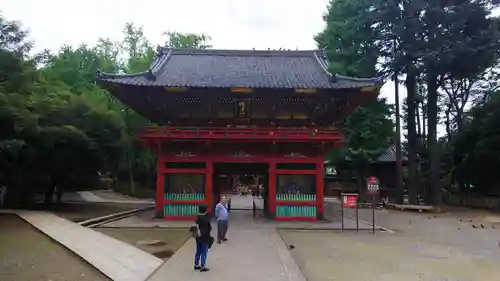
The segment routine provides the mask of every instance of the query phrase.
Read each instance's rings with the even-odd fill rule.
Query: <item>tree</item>
[[[7,63],[0,68],[0,76],[3,80],[0,86],[0,168],[0,182],[10,187],[8,192],[12,203],[26,203],[32,193],[45,193],[46,202],[50,204],[55,186],[60,191],[80,185],[93,184],[98,171],[107,164],[116,161],[116,155],[119,154],[120,125],[110,112],[92,107],[81,95],[86,91],[91,89],[92,80],[84,84],[88,68],[97,59],[84,47],[80,48],[79,58],[72,61],[74,52],[65,47],[63,55],[58,58],[44,55],[47,59],[41,71],[35,68],[40,56],[30,57],[27,52],[30,44],[25,42],[26,33],[18,23],[8,21],[0,16],[0,53]],[[73,69],[67,62],[73,62]]]
[[[207,43],[211,40],[210,36],[203,34],[198,34],[190,33],[184,34],[177,32],[172,32],[168,31],[170,32],[165,32],[162,34],[167,36],[167,39],[164,45],[170,48],[178,48],[201,49],[206,49],[212,46]]]
[[[9,197],[18,203],[26,203],[32,193],[45,193],[46,203],[50,203],[56,187],[58,191],[77,188],[84,188],[98,184],[99,175],[111,172],[118,178],[126,174],[133,190],[136,181],[152,180],[156,166],[155,155],[139,144],[135,129],[150,122],[119,102],[106,91],[97,87],[94,82],[97,69],[107,72],[135,73],[145,71],[149,68],[156,54],[150,42],[146,39],[142,28],[130,23],[125,25],[123,42],[114,42],[106,38],[100,38],[95,46],[81,45],[77,47],[62,46],[58,52],[52,54],[47,51],[33,55],[29,54],[32,44],[27,38],[27,33],[18,22],[9,21],[0,16],[0,183],[9,186]],[[169,36],[170,47],[208,48],[209,36],[171,32]]]
[[[460,79],[467,77],[472,78],[482,72],[493,64],[496,59],[499,47],[498,20],[489,17],[493,1],[484,1],[462,0],[449,2],[427,1],[423,9],[422,25],[425,32],[425,43],[422,55],[422,60],[426,70],[428,97],[428,132],[429,166],[429,188],[432,193],[430,198],[434,204],[442,204],[441,188],[439,184],[439,160],[437,138],[438,108],[438,90],[442,85],[444,77],[448,76]],[[473,59],[473,64],[464,61],[464,57]]]
[[[500,191],[498,185],[497,173],[500,166],[500,96],[496,95],[490,100],[484,104],[474,107],[464,120],[463,129],[455,135],[450,145],[454,161],[455,167],[452,173],[453,179],[457,181],[461,189],[465,186],[475,185],[479,188],[475,191],[485,195],[500,195]]]
[[[374,34],[369,22],[360,19],[367,16],[369,12],[368,0],[351,1],[343,0],[331,1],[324,19],[327,24],[325,30],[318,34],[315,38],[321,48],[326,48],[328,56],[331,62],[330,71],[345,75],[361,77],[372,77],[377,76],[376,66],[379,55]],[[327,157],[336,162],[343,162],[346,156],[352,159],[360,181],[360,188],[364,188],[368,162],[375,160],[394,140],[394,124],[390,118],[391,114],[389,107],[384,99],[378,99],[377,101],[361,106],[343,121],[341,125],[346,139],[346,148],[340,151],[333,152]]]

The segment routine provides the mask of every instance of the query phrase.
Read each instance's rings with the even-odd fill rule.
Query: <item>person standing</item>
[[[228,218],[229,216],[227,202],[228,204],[228,199],[226,196],[222,196],[219,203],[216,206],[215,211],[215,215],[217,222],[217,244],[221,244],[222,241],[226,241],[228,240],[226,236],[227,235],[228,227]]]
[[[210,233],[212,229],[210,219],[207,213],[207,207],[203,205],[199,205],[199,212],[196,221],[196,225],[193,230],[196,243],[196,249],[194,261],[194,269],[203,272],[210,271],[206,266],[208,250],[213,242],[213,238]]]
[[[6,195],[7,193],[7,187],[2,185],[0,185],[0,208],[4,207]]]

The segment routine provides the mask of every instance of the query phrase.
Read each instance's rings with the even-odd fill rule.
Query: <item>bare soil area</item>
[[[93,229],[136,247],[153,255],[161,259],[166,260],[172,256],[187,240],[191,236],[187,229],[179,229],[139,228],[95,228]]]
[[[143,201],[149,199],[153,200],[155,198],[146,198],[148,199],[143,198],[139,198],[128,196],[123,194],[117,193],[111,190],[98,190],[96,191],[92,191],[93,194],[103,199],[113,201],[129,201],[133,202],[134,201],[141,200]]]
[[[61,217],[65,218],[74,222],[79,222],[94,218],[108,215],[135,209],[149,206],[149,204],[139,203],[141,204],[131,203],[100,203],[85,202],[81,203],[65,203],[55,204],[47,211],[50,211]]]
[[[40,280],[67,281],[92,281],[111,280],[96,269],[62,246],[55,242],[15,215],[7,214],[0,214],[0,280],[5,281],[36,281]]]

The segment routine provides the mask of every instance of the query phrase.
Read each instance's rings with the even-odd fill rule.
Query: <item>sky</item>
[[[122,32],[126,23],[131,22],[144,28],[145,36],[154,44],[162,45],[165,40],[164,31],[174,31],[185,33],[204,33],[212,38],[210,44],[216,49],[277,49],[281,48],[305,50],[317,49],[313,36],[322,31],[325,25],[322,18],[326,11],[329,0],[159,0],[36,0],[0,0],[0,11],[8,20],[19,20],[30,32],[31,39],[35,41],[35,50],[48,49],[55,52],[64,44],[77,46],[83,43],[93,45],[101,37],[118,41],[123,38]],[[394,84],[389,81],[382,87],[381,96],[387,98],[389,103],[394,103]],[[400,86],[400,100],[406,97],[406,89]]]

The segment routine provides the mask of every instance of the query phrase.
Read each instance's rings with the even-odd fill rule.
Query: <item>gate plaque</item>
[[[238,99],[235,104],[234,117],[237,118],[250,118],[250,114],[251,110],[250,105],[251,107],[250,100],[248,99]]]

